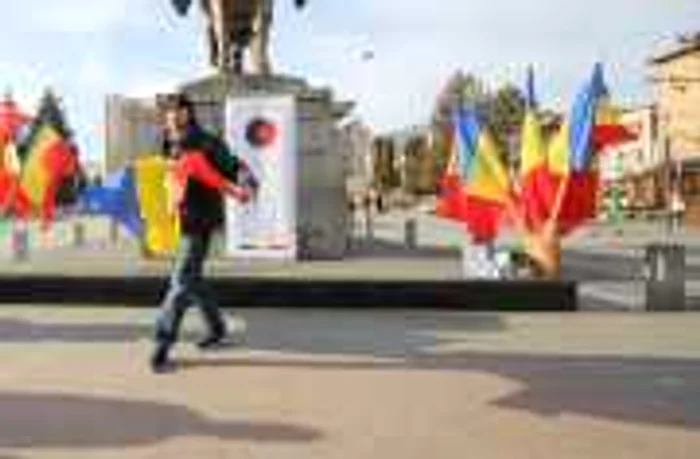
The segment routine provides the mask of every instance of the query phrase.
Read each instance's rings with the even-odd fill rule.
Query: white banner
[[[232,151],[248,165],[259,185],[257,199],[242,205],[231,198],[226,201],[226,248],[229,255],[242,258],[296,258],[296,171],[297,139],[295,102],[293,97],[288,96],[232,97],[226,102],[226,138]]]

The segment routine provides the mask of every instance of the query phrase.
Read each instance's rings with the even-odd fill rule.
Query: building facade
[[[600,156],[600,169],[602,185],[602,209],[620,208],[630,217],[652,217],[663,213],[665,205],[664,191],[667,187],[668,179],[663,147],[659,144],[657,110],[655,106],[649,105],[623,110],[620,121],[628,130],[636,135],[636,139],[606,149]]]
[[[700,34],[680,41],[670,49],[649,60],[654,97],[653,104],[624,110],[621,119],[626,128],[637,135],[636,139],[607,149],[601,156],[600,168],[603,185],[601,196],[602,209],[619,208],[628,218],[665,217],[672,211],[673,202],[681,199],[686,224],[700,226]]]
[[[138,156],[157,152],[161,148],[162,140],[158,119],[158,112],[155,98],[151,99],[144,99],[130,98],[114,95],[107,98],[106,107],[105,126],[106,130],[105,172],[109,175],[120,170]]]
[[[664,199],[668,208],[674,194],[679,194],[684,204],[686,222],[692,225],[700,225],[700,32],[695,35],[683,38],[672,48],[654,57],[650,62],[658,119],[658,140],[664,163]]]
[[[375,166],[376,182],[381,189],[397,189],[406,195],[427,195],[436,193],[440,174],[440,160],[434,146],[430,128],[426,126],[414,126],[402,130],[383,134],[375,139],[375,145],[373,155]]]
[[[364,196],[372,186],[373,174],[372,148],[373,142],[373,134],[370,128],[358,120],[353,120],[340,129],[340,134],[341,149],[344,153],[348,195],[351,200],[356,201]]]

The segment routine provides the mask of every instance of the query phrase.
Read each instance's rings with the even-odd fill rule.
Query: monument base
[[[334,101],[332,91],[325,88],[313,88],[302,79],[278,75],[269,76],[222,74],[216,74],[183,85],[178,89],[190,96],[194,103],[197,117],[206,128],[224,137],[226,128],[225,113],[226,101],[235,98],[292,96],[295,102],[296,120],[296,230],[297,258],[304,260],[343,258],[348,247],[349,229],[344,153],[341,149],[340,134],[336,124],[354,108],[352,103]],[[237,146],[231,145],[234,152]]]

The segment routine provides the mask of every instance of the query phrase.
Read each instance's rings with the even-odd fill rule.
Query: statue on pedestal
[[[271,71],[269,52],[269,38],[273,18],[274,0],[198,0],[202,11],[207,18],[210,61],[211,65],[222,71],[230,71],[240,76],[243,72],[244,49],[250,48],[251,68],[251,73],[258,75],[269,75]],[[187,14],[194,0],[171,0],[174,7],[179,14],[183,16]],[[302,9],[308,0],[294,0],[296,7]]]

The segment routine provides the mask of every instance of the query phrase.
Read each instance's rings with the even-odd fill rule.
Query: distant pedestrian
[[[680,230],[683,224],[683,218],[686,210],[684,201],[682,195],[679,191],[675,191],[672,196],[671,203],[671,209],[673,226],[674,230]]]

